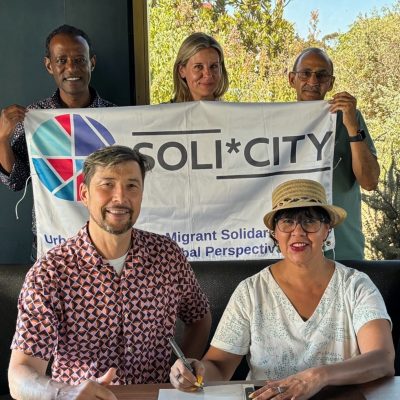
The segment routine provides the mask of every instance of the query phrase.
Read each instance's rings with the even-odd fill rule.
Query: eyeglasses
[[[281,218],[276,221],[276,225],[280,231],[285,233],[289,233],[293,232],[296,228],[299,223],[303,230],[307,233],[316,233],[321,229],[322,223],[327,222],[323,219],[319,219],[307,218],[299,220],[294,219],[290,218]]]
[[[292,71],[292,73],[297,74],[300,80],[303,81],[308,81],[312,76],[314,73],[316,78],[319,83],[325,83],[329,81],[329,80],[334,76],[324,71],[311,71],[307,70],[305,71]]]

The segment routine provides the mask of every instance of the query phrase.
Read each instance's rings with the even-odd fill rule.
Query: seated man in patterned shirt
[[[135,384],[168,382],[171,351],[168,340],[174,334],[177,317],[184,322],[183,351],[193,357],[202,355],[206,345],[211,324],[208,300],[200,288],[192,270],[179,246],[167,237],[133,228],[141,209],[145,172],[150,169],[146,157],[135,150],[122,146],[110,146],[95,152],[86,159],[83,170],[84,181],[80,189],[81,198],[90,215],[88,222],[77,235],[51,250],[36,262],[28,273],[20,295],[16,332],[11,346],[12,352],[9,369],[9,382],[11,395],[19,400],[57,398],[115,399],[114,395],[104,384]],[[52,379],[45,375],[49,360],[53,357]]]
[[[51,32],[46,39],[46,46],[44,62],[47,71],[53,77],[58,88],[51,97],[45,99],[32,104],[26,108],[19,105],[12,105],[2,110],[0,116],[0,181],[12,190],[17,191],[23,189],[26,181],[30,175],[30,171],[28,153],[23,121],[28,109],[87,108],[111,107],[115,105],[110,102],[101,98],[95,90],[89,86],[92,72],[96,64],[96,57],[93,51],[90,39],[86,33],[81,30],[69,25],[62,25]],[[32,260],[36,260],[36,232],[35,219],[33,215],[32,229],[34,236],[34,241],[32,249]]]

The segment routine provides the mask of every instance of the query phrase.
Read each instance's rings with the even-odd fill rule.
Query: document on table
[[[227,385],[207,386],[202,389],[192,393],[184,392],[179,391],[175,389],[160,389],[159,392],[158,400],[193,400],[197,399],[208,400],[221,400],[225,399],[236,400],[243,400],[245,397],[245,388],[250,386],[253,387],[253,385],[243,384],[225,384]]]

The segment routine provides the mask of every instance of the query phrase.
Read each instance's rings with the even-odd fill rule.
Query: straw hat
[[[328,204],[324,187],[319,182],[305,179],[297,179],[293,180],[287,181],[275,188],[272,194],[272,211],[268,212],[264,217],[264,222],[267,227],[272,230],[274,218],[277,211],[285,209],[308,207],[321,207],[327,211],[330,217],[332,227],[333,227],[339,224],[345,219],[347,214],[345,210],[339,207]]]

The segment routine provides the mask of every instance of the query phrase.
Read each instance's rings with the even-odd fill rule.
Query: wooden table
[[[384,378],[365,384],[360,385],[326,388],[311,399],[315,400],[400,400],[400,377]],[[172,388],[171,384],[149,384],[146,385],[109,386],[119,400],[157,400],[159,389]],[[241,381],[232,383],[247,383]]]

